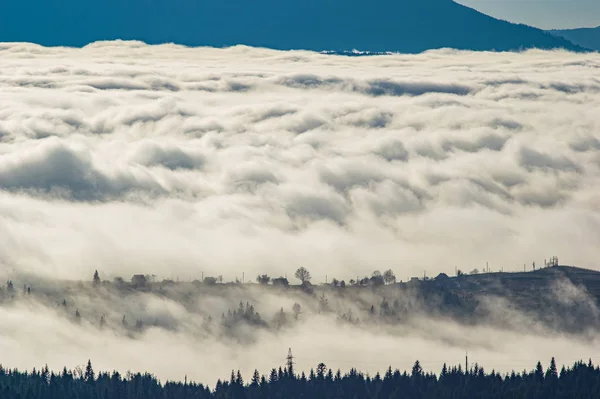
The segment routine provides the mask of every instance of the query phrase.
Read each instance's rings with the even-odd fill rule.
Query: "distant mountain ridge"
[[[133,39],[152,44],[171,42],[192,46],[228,46],[240,44],[277,49],[303,49],[319,51],[350,51],[354,49],[375,52],[387,51],[413,53],[444,47],[468,50],[490,50],[503,51],[533,48],[550,49],[562,48],[577,51],[585,50],[565,39],[526,25],[519,25],[496,19],[450,0],[127,0],[83,1],[79,0],[8,0],[0,2],[0,41],[25,41],[50,46],[82,46],[98,40]]]
[[[554,30],[548,31],[552,34],[556,36],[565,38],[573,43],[583,47],[598,51],[600,51],[600,26],[594,28],[582,28],[576,29],[558,30]]]

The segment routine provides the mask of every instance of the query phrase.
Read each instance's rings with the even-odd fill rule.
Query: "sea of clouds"
[[[135,272],[187,279],[200,275],[223,274],[226,279],[259,273],[284,274],[304,265],[322,282],[326,274],[346,279],[377,269],[393,268],[400,278],[483,266],[487,260],[493,269],[513,270],[556,254],[562,263],[596,269],[600,234],[600,55],[561,52],[475,53],[444,50],[415,55],[349,57],[237,47],[226,49],[149,46],[135,42],[102,42],[81,49],[45,48],[30,44],[0,44],[0,262],[12,271],[71,279],[89,278],[94,270],[126,277]]]
[[[187,281],[209,275],[253,280],[258,273],[291,276],[300,265],[312,271],[315,284],[334,277],[347,280],[391,268],[402,281],[412,276],[478,268],[518,270],[556,254],[561,263],[596,269],[600,236],[600,55],[562,52],[484,53],[438,50],[421,54],[362,57],[333,56],[301,51],[284,52],[238,46],[226,49],[150,46],[136,42],[99,42],[80,49],[46,48],[30,44],[0,43],[0,278],[89,279],[97,268],[106,279],[140,273]],[[329,322],[297,328],[289,336],[268,339],[278,347],[267,355],[259,344],[242,351],[217,342],[200,344],[160,329],[133,343],[88,332],[75,335],[71,322],[54,323],[55,317],[32,306],[3,309],[2,352],[19,365],[50,361],[57,367],[72,363],[77,355],[99,359],[101,366],[149,370],[167,378],[179,378],[204,356],[209,366],[197,366],[195,377],[211,381],[237,365],[246,371],[282,360],[292,342],[305,351],[308,366],[330,349],[339,363],[361,359],[382,369],[396,358],[382,355],[395,348],[404,367],[426,350],[422,360],[435,359],[444,346],[460,362],[464,347],[451,348],[415,335],[400,342],[382,332],[377,338],[358,330],[341,330]],[[524,353],[529,367],[540,353],[585,356],[589,347],[547,337],[496,336],[496,363],[501,366],[514,352]],[[135,354],[169,344],[152,359]],[[446,325],[455,336],[463,336],[465,330]],[[490,330],[474,330],[471,334],[490,337]],[[29,331],[28,345],[20,340]],[[48,346],[32,345],[47,339]]]

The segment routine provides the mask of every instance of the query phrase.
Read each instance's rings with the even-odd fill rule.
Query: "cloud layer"
[[[0,44],[0,278],[32,283],[36,292],[56,279],[89,280],[97,268],[104,279],[141,273],[185,281],[211,275],[251,280],[259,273],[291,276],[299,265],[310,269],[316,283],[335,277],[346,280],[391,267],[402,281],[416,275],[482,268],[517,270],[555,254],[564,263],[598,270],[597,250],[600,246],[600,55],[534,51],[518,54],[433,51],[417,55],[346,57],[239,47],[225,49],[149,46],[135,42],[103,42],[80,49],[45,48],[29,44]],[[77,365],[92,357],[97,368],[148,370],[164,378],[182,379],[184,375],[209,383],[238,367],[247,375],[256,367],[263,371],[282,363],[288,347],[294,347],[299,368],[305,370],[322,360],[332,367],[382,370],[389,364],[404,368],[419,358],[428,369],[437,369],[444,362],[461,362],[467,346],[474,360],[502,371],[529,365],[547,356],[566,362],[588,356],[597,339],[578,340],[548,333],[500,302],[487,304],[507,329],[484,325],[467,328],[445,320],[425,319],[410,328],[354,328],[313,312],[293,329],[280,333],[256,333],[254,344],[231,344],[213,336],[197,337],[202,318],[248,299],[246,295],[183,297],[197,302],[190,308],[185,301],[150,295],[132,295],[125,301],[64,290],[46,294],[53,300],[22,300],[0,307],[0,350],[7,365],[27,368],[47,362],[54,368]],[[157,326],[135,340],[112,330],[100,331],[88,321],[77,327],[54,306],[65,294],[93,323],[105,311],[109,324],[118,326],[123,313],[145,317]],[[581,311],[598,313],[588,297],[569,284],[558,286],[551,295],[569,304],[586,302]],[[300,299],[254,293],[252,299],[268,316]],[[353,305],[341,301],[335,305],[341,313]]]
[[[374,269],[394,268],[399,278],[479,267],[488,261],[493,268],[515,269],[556,254],[562,262],[595,269],[600,238],[600,87],[598,54],[531,51],[520,54],[433,51],[422,54],[369,57],[326,56],[308,52],[281,52],[243,47],[225,49],[149,46],[135,42],[103,42],[80,49],[45,48],[29,44],[1,44],[0,95],[0,232],[4,238],[0,256],[8,271],[66,278],[88,278],[94,269],[126,277],[135,272],[154,273],[162,277],[194,278],[202,271],[231,278],[260,273],[285,274],[304,264],[321,281],[327,274],[347,279]]]

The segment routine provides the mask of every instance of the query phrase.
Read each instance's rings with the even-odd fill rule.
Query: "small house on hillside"
[[[276,278],[272,279],[272,283],[274,286],[278,286],[285,287],[289,286],[289,281],[284,277],[278,277],[280,278]]]
[[[144,286],[145,286],[147,282],[147,277],[141,274],[137,274],[132,277],[131,282],[134,286],[139,286],[137,287]]]

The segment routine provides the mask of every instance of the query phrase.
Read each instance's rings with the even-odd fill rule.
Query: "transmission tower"
[[[289,348],[287,358],[286,356],[287,364],[287,369],[290,376],[291,377],[293,378],[294,376],[293,366],[294,364],[293,360],[294,358],[292,354],[291,348]]]

